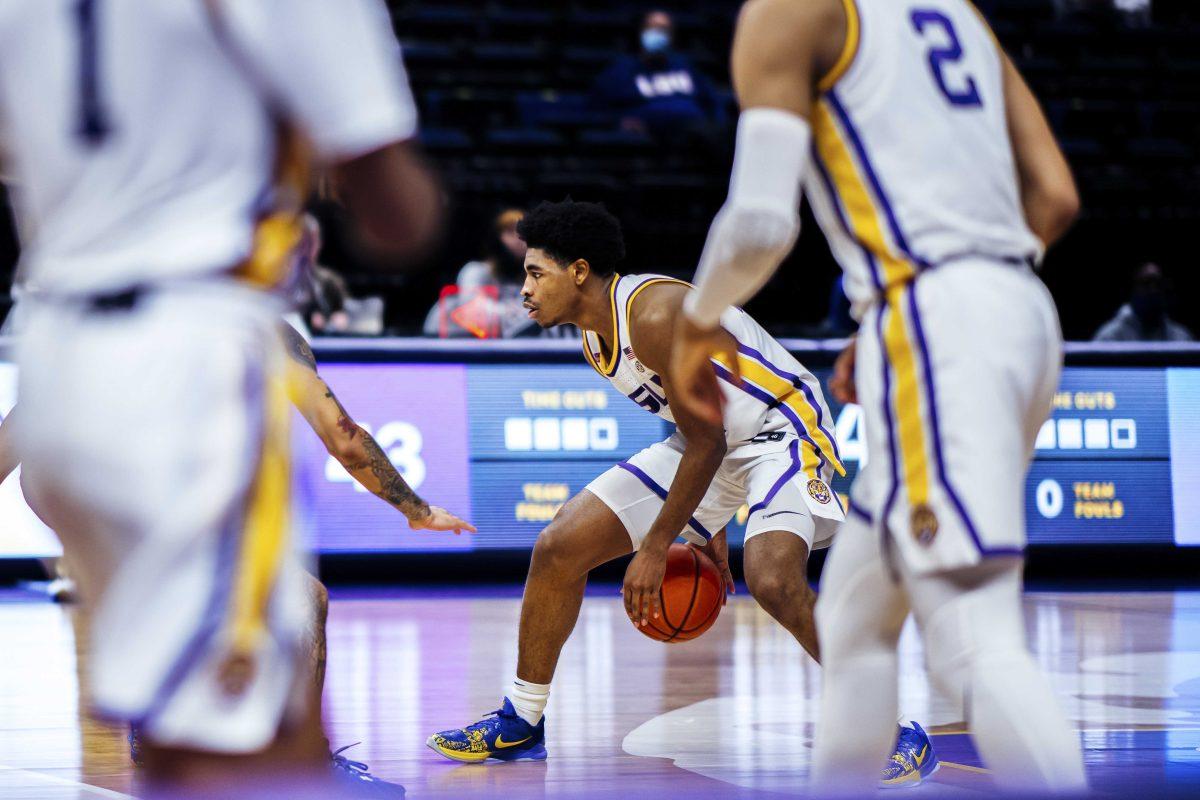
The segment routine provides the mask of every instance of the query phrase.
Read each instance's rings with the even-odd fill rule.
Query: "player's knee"
[[[747,570],[746,575],[747,586],[751,594],[759,604],[768,610],[781,608],[787,604],[804,603],[812,604],[812,593],[803,575],[796,575],[787,570],[767,567]]]
[[[578,550],[570,543],[568,534],[556,520],[544,529],[539,536],[534,546],[531,563],[531,572],[535,571],[563,575],[573,575],[581,570]]]

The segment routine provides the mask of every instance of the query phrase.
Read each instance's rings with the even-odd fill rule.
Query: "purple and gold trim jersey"
[[[811,469],[820,472],[827,464],[844,474],[833,431],[834,423],[817,379],[743,310],[731,307],[722,317],[722,326],[736,338],[742,386],[735,386],[726,365],[713,361],[726,399],[725,422],[727,439],[730,450],[775,433],[794,433],[800,439],[801,461],[806,473]],[[615,341],[611,350],[603,347],[599,336],[590,330],[583,333],[583,350],[588,363],[621,393],[648,411],[671,423],[675,422],[661,377],[638,359],[630,337],[629,316],[640,293],[648,287],[663,282],[684,283],[661,275],[616,275],[609,290]]]
[[[821,81],[812,114],[813,153],[804,191],[844,273],[846,289],[858,317],[866,306],[911,281],[923,269],[974,257],[1022,267],[1040,258],[1042,246],[1025,222],[1005,109],[1002,53],[985,21],[968,0],[843,0],[849,24],[842,58]]]

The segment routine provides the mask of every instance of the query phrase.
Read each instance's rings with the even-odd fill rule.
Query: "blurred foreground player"
[[[305,339],[288,324],[282,323],[280,329],[289,358],[286,364],[286,383],[291,401],[332,455],[359,484],[404,514],[412,530],[475,532],[474,526],[439,507],[429,505],[408,485],[371,434],[352,419],[331,389],[318,374],[315,356]],[[310,575],[307,579],[311,613],[302,652],[309,666],[313,703],[319,703],[324,689],[326,659],[328,592],[318,579]],[[18,414],[19,405],[0,421],[0,483],[7,479],[20,464],[12,438]],[[379,796],[397,796],[395,791],[388,795],[388,787],[399,788],[370,776],[365,765],[342,756],[340,751],[331,755],[332,765],[340,769],[352,783],[371,784]],[[27,503],[48,527],[55,528],[49,509],[38,503],[29,491],[25,491]],[[131,733],[132,759],[140,766],[142,762],[140,736]]]
[[[816,616],[825,664],[821,710],[815,742],[814,778],[823,790],[858,795],[870,789],[874,765],[891,744],[897,699],[897,640],[911,608],[923,633],[929,670],[948,695],[963,702],[980,753],[1002,788],[1037,791],[1081,791],[1085,781],[1078,741],[1026,647],[1021,605],[1024,480],[1037,431],[1048,414],[1062,363],[1060,334],[1053,300],[1029,267],[1070,225],[1079,207],[1072,177],[1033,96],[967,0],[928,0],[917,7],[886,0],[753,0],[743,8],[733,48],[733,81],[743,109],[728,200],[713,223],[699,269],[698,287],[686,301],[671,359],[680,406],[711,424],[721,420],[721,398],[710,357],[731,357],[722,324],[728,307],[749,299],[770,277],[797,237],[802,184],[846,277],[846,288],[862,323],[860,336],[839,360],[832,386],[841,398],[862,403],[871,458],[852,489],[851,514],[825,568]]]
[[[437,753],[459,761],[545,759],[543,712],[560,652],[576,623],[590,569],[636,550],[624,579],[624,608],[635,626],[657,617],[668,548],[679,534],[713,558],[731,590],[725,526],[744,503],[750,506],[744,545],[745,578],[751,594],[816,660],[820,656],[813,614],[815,595],[805,579],[811,549],[827,547],[845,513],[829,481],[843,471],[832,431],[832,419],[816,379],[746,313],[732,308],[724,317],[729,347],[750,380],[740,388],[727,386],[728,422],[699,418],[673,404],[675,384],[667,363],[671,336],[688,284],[659,275],[617,275],[615,269],[625,252],[619,222],[599,205],[569,201],[541,204],[517,226],[528,247],[523,292],[530,317],[543,327],[572,323],[583,331],[584,356],[597,372],[645,410],[677,425],[676,433],[605,472],[569,501],[539,537],[533,552],[522,607],[516,680],[495,716],[462,729],[436,733],[427,742]],[[926,735],[915,725],[904,729],[897,753],[882,774],[886,785],[918,781],[936,766]]]
[[[377,0],[274,0],[190,3],[6,0],[0,3],[0,117],[25,245],[22,266],[29,326],[19,344],[22,408],[15,434],[31,492],[56,523],[92,613],[92,694],[100,714],[139,725],[150,783],[243,798],[257,793],[325,794],[327,754],[303,669],[303,633],[309,618],[303,577],[289,543],[287,417],[278,301],[270,295],[299,233],[296,215],[308,189],[302,154],[336,169],[340,193],[372,241],[399,257],[427,244],[440,218],[437,188],[406,142],[415,134],[415,113],[387,15]],[[287,788],[272,780],[287,771]]]

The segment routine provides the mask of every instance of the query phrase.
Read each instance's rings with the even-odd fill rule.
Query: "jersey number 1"
[[[99,80],[99,42],[97,28],[97,8],[100,0],[77,0],[75,7],[75,18],[78,41],[78,75],[79,85],[77,134],[86,145],[93,147],[100,145],[111,131],[100,95]]]
[[[947,66],[956,64],[962,60],[964,54],[959,39],[952,22],[946,15],[939,11],[931,9],[916,9],[911,12],[910,19],[918,35],[925,39],[930,29],[941,29],[945,44],[934,44],[928,51],[928,62],[936,82],[941,92],[952,105],[960,107],[982,107],[982,101],[974,79],[969,75],[965,76],[965,82],[959,87],[951,86],[946,74]]]

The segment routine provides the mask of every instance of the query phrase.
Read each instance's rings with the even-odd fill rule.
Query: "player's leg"
[[[1021,606],[1023,560],[1017,558],[991,559],[973,568],[908,580],[914,610],[923,633],[931,675],[943,692],[964,706],[978,750],[1000,786],[1013,791],[1080,790],[1086,787],[1077,734],[1066,722],[1053,691],[1027,648]]]
[[[319,703],[324,689],[327,661],[327,627],[329,604],[329,596],[328,591],[321,581],[311,574],[306,574],[306,588],[308,593],[311,615],[307,632],[305,648],[309,658],[309,673],[311,678],[314,697]]]
[[[633,545],[624,525],[614,512],[592,492],[585,489],[565,504],[548,527],[541,533],[534,547],[523,596],[520,623],[517,674],[518,680],[547,685],[553,677],[562,647],[574,629],[582,602],[588,573],[597,566],[633,551]]]
[[[595,567],[634,550],[633,542],[621,518],[590,490],[584,490],[568,501],[538,538],[533,551],[522,602],[518,640],[518,661],[515,681],[497,712],[465,728],[442,731],[428,738],[426,745],[443,756],[457,761],[477,762],[492,758],[504,760],[542,759],[546,757],[544,711],[561,650],[575,627],[583,600],[588,572]]]
[[[879,780],[879,769],[895,743],[898,702],[898,671],[897,642],[909,609],[904,592],[889,573],[878,528],[852,512],[838,533],[824,568],[815,612],[822,657],[822,692],[814,744],[813,781],[827,790],[852,795],[872,792]]]
[[[794,636],[809,655],[820,661],[814,612],[816,595],[807,581],[808,558],[816,542],[826,546],[844,515],[827,482],[832,470],[818,479],[819,457],[808,443],[792,435],[777,441],[778,450],[771,452],[765,442],[748,448],[754,454],[743,462],[735,452],[731,458],[734,474],[745,490],[745,501],[749,506],[744,544],[744,573],[748,589],[760,606]],[[813,509],[805,496],[810,489]]]
[[[1026,646],[1021,607],[1021,550],[1023,546],[1025,477],[1037,430],[1048,415],[1059,372],[1060,336],[1052,300],[1035,275],[994,265],[968,265],[929,273],[907,294],[904,308],[914,339],[928,405],[937,412],[926,420],[931,448],[945,466],[937,472],[925,537],[897,534],[896,542],[906,555],[901,561],[912,604],[923,630],[933,672],[944,691],[967,699],[966,715],[984,758],[1003,785],[1019,788],[1080,789],[1084,786],[1080,746]],[[956,552],[970,553],[971,559],[956,557]]]
[[[807,581],[807,570],[809,547],[805,538],[791,531],[773,530],[748,536],[744,545],[744,573],[748,590],[761,607],[794,636],[807,653],[815,660],[820,661],[814,610],[817,597]]]

